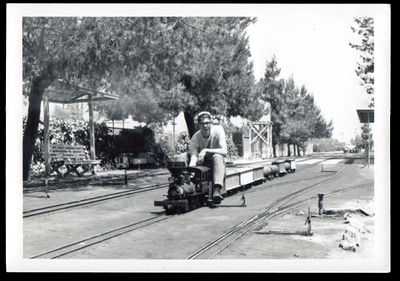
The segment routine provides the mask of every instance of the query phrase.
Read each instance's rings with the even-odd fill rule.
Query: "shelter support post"
[[[49,143],[49,114],[49,99],[47,95],[44,95],[43,99],[44,113],[44,151],[45,171],[45,192],[48,198],[49,198],[48,191],[48,182],[50,174],[50,168],[51,170],[50,164]]]
[[[91,160],[95,160],[95,135],[94,124],[93,105],[93,95],[89,95],[89,103],[88,101],[89,109],[89,125],[90,145],[90,158]],[[90,167],[92,175],[94,175],[96,174],[95,169],[95,165],[91,165],[91,167]]]
[[[45,178],[48,179],[50,174],[50,166],[49,147],[49,103],[48,96],[44,95],[43,99],[44,115],[44,150],[45,170]]]

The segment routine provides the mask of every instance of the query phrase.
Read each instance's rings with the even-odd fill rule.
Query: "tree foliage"
[[[309,93],[304,85],[300,88],[297,87],[293,78],[283,79],[279,79],[280,69],[278,68],[276,58],[273,56],[271,60],[266,62],[266,68],[264,78],[260,80],[257,86],[262,91],[262,99],[270,103],[272,108],[271,119],[273,123],[272,138],[274,144],[280,144],[284,143],[295,144],[299,147],[305,148],[306,141],[312,138],[330,138],[333,128],[332,120],[327,124],[322,116],[319,108],[315,105],[313,96]],[[276,157],[275,149],[274,153]]]
[[[357,67],[355,71],[357,75],[361,80],[361,85],[365,86],[366,93],[371,96],[370,108],[374,106],[374,19],[370,17],[360,17],[358,18],[354,18],[354,22],[356,23],[356,27],[350,26],[351,30],[359,36],[359,42],[353,43],[349,43],[350,46],[360,52],[361,61],[357,62]]]
[[[373,141],[373,137],[371,128],[369,124],[367,123],[366,123],[361,126],[362,133],[361,131],[361,142],[362,148],[367,149],[368,149],[368,145],[370,149],[372,148],[374,143]]]
[[[337,151],[341,151],[343,148],[345,144],[346,143],[340,142],[338,140],[330,138],[314,138],[313,140],[312,138],[313,148],[313,152],[322,152]]]
[[[257,94],[254,90],[254,79],[252,71],[252,64],[248,61],[250,54],[245,28],[256,20],[249,18],[226,18],[126,17],[24,17],[23,22],[23,68],[24,94],[30,97],[27,122],[24,132],[24,179],[27,178],[40,116],[40,105],[44,92],[56,79],[97,90],[109,91],[120,95],[120,101],[104,104],[98,104],[97,108],[113,120],[131,115],[135,120],[150,123],[165,122],[184,110],[190,135],[194,134],[194,117],[197,112],[204,110],[229,116],[240,115],[253,118],[260,113],[257,104]]]
[[[182,53],[179,68],[175,69],[179,75],[176,77],[183,87],[173,96],[169,96],[169,105],[166,101],[162,105],[166,110],[170,110],[175,104],[175,110],[184,111],[190,137],[195,132],[194,123],[194,117],[196,113],[206,110],[212,113],[227,116],[234,116],[238,115],[254,119],[260,116],[260,107],[257,107],[258,94],[254,89],[254,78],[252,65],[249,61],[250,54],[248,40],[245,30],[247,26],[256,20],[249,18],[218,18],[209,17],[205,18],[181,18],[176,25],[177,47]]]

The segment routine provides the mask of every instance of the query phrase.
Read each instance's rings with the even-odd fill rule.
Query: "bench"
[[[95,160],[87,159],[85,147],[81,145],[74,145],[54,144],[50,144],[49,149],[50,174],[55,172],[61,177],[68,175],[72,172],[76,174],[80,177],[84,174],[89,171],[92,165],[100,164],[102,160]],[[59,169],[63,166],[67,167],[67,171],[63,174]],[[83,171],[81,172],[77,171],[80,166]]]

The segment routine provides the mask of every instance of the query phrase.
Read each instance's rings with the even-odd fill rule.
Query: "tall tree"
[[[351,30],[359,36],[359,42],[355,43],[348,43],[351,47],[359,51],[361,60],[360,62],[357,62],[357,67],[355,71],[358,76],[361,80],[361,84],[365,87],[366,92],[371,98],[370,107],[374,107],[374,19],[370,17],[361,17],[353,19],[356,24],[356,27],[350,26]]]
[[[266,101],[270,103],[271,107],[271,120],[273,123],[272,131],[273,153],[276,158],[277,154],[274,146],[283,142],[281,132],[284,121],[283,122],[285,112],[281,109],[284,107],[283,93],[284,87],[284,80],[278,78],[282,69],[278,68],[277,61],[275,56],[273,56],[270,61],[266,61],[266,67],[264,77],[259,81],[258,86],[261,90],[262,94],[261,98]]]
[[[256,20],[249,18],[179,18],[169,17],[167,18],[157,18],[160,27],[165,28],[156,33],[162,38],[158,54],[152,56],[147,62],[144,73],[147,83],[141,86],[132,87],[133,77],[117,84],[127,86],[119,91],[126,95],[131,101],[131,110],[136,110],[142,107],[146,108],[146,104],[136,102],[138,98],[131,98],[139,91],[147,91],[146,98],[146,103],[151,101],[151,105],[147,112],[157,112],[156,116],[161,116],[160,120],[169,120],[183,110],[190,137],[196,131],[194,117],[199,111],[208,110],[215,114],[230,116],[241,115],[255,120],[262,114],[262,108],[258,101],[259,93],[254,90],[254,79],[252,65],[249,61],[250,54],[247,36],[245,32],[246,27]],[[137,114],[131,114],[137,118],[142,118]]]
[[[261,114],[261,107],[254,107],[258,100],[258,94],[254,89],[254,79],[252,65],[249,61],[250,55],[248,40],[245,30],[247,26],[256,20],[250,18],[181,18],[176,29],[180,32],[179,45],[183,53],[181,57],[183,66],[177,71],[181,74],[179,82],[184,86],[181,100],[185,101],[177,106],[184,114],[190,137],[195,133],[194,120],[195,114],[206,109],[215,114],[230,116],[238,115],[254,119]]]
[[[165,28],[160,21],[154,18],[110,18],[92,18],[70,17],[66,18],[54,17],[24,17],[23,22],[23,66],[24,94],[29,96],[29,106],[26,126],[23,138],[23,180],[27,179],[40,116],[40,105],[45,90],[57,79],[63,79],[68,83],[74,83],[94,89],[103,89],[118,90],[127,84],[117,82],[127,82],[127,77],[136,79],[144,86],[148,81],[146,69],[147,62],[154,60],[155,56],[163,56],[161,47],[163,38],[159,33]]]
[[[273,122],[273,129],[272,131],[274,155],[276,158],[275,144],[295,144],[297,147],[304,148],[306,141],[314,137],[330,137],[333,129],[332,120],[327,124],[322,116],[319,108],[315,105],[313,96],[309,93],[304,85],[299,89],[296,85],[294,80],[291,76],[287,80],[279,79],[280,70],[277,66],[276,58],[272,57],[272,59],[266,63],[266,68],[264,78],[259,81],[258,85],[262,90],[262,99],[270,102],[272,110],[271,119]]]
[[[24,94],[29,96],[29,106],[26,127],[24,131],[23,151],[24,181],[28,177],[33,147],[36,136],[40,113],[40,105],[44,92],[57,79],[98,90],[102,89],[120,94],[123,101],[115,104],[122,115],[129,114],[139,121],[156,122],[170,119],[180,111],[184,111],[190,134],[194,134],[194,117],[197,112],[205,110],[229,116],[240,115],[253,118],[261,114],[257,93],[254,89],[254,80],[247,36],[244,29],[255,20],[251,18],[156,18],[140,17],[136,18],[120,17],[95,18],[91,17],[46,18],[40,17],[25,17],[23,21],[23,50]],[[108,110],[99,105],[98,108],[108,112],[109,116],[117,114],[115,110]]]

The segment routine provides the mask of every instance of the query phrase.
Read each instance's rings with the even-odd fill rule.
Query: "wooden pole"
[[[93,96],[91,95],[89,95],[89,125],[90,145],[90,158],[91,160],[95,160],[95,133],[94,126],[93,107]],[[95,165],[91,165],[91,171],[92,175],[95,175],[96,174],[95,169]]]
[[[368,169],[370,166],[370,136],[369,138],[370,134],[369,117],[369,113],[367,114],[368,122],[368,133],[367,138],[368,136],[367,140],[368,150]]]
[[[249,130],[249,143],[250,155],[250,159],[253,159],[253,151],[252,146],[253,148],[252,141],[252,123],[250,123]]]
[[[45,170],[45,182],[46,194],[47,192],[48,185],[48,181],[50,174],[50,167],[49,146],[49,103],[48,96],[44,95],[43,99],[44,113],[44,150]]]
[[[263,151],[263,141],[260,135],[258,140],[259,142],[260,156],[262,159]],[[263,128],[263,124],[260,124],[257,130],[260,132],[261,132]]]

